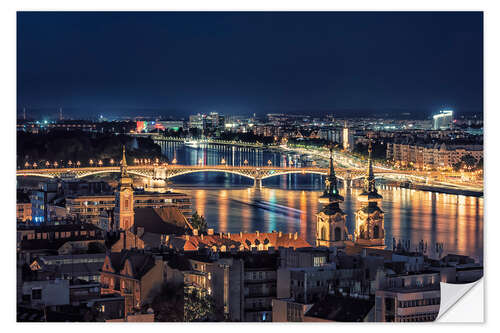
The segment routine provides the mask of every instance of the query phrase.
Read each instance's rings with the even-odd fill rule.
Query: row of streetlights
[[[134,158],[134,165],[159,165],[159,159],[157,158],[153,160],[149,159],[140,159]],[[90,159],[89,162],[90,167],[96,166],[100,167],[104,166],[104,162],[101,159],[96,162],[92,159]],[[70,159],[67,163],[67,167],[79,167],[82,165],[80,161],[72,162]],[[46,168],[52,167],[57,168],[61,165],[56,161],[52,164],[47,160],[44,164]],[[27,160],[24,165],[25,168],[37,168],[39,165],[35,162],[31,165]],[[110,167],[115,165],[115,160],[110,158],[109,163]],[[175,157],[170,163],[174,165],[178,163]],[[221,160],[221,165],[226,165],[226,161],[224,157]],[[198,163],[199,165],[203,165],[203,161],[202,158],[199,158]],[[270,168],[272,165],[272,161],[268,159],[267,164]],[[246,167],[250,163],[245,159],[243,163]],[[288,165],[293,166],[293,161],[290,161]],[[122,159],[117,163],[122,165]],[[313,161],[312,163],[314,167],[317,163]],[[42,162],[39,166],[43,166]]]
[[[27,160],[24,165],[25,168],[36,168],[44,166],[47,168],[51,167],[58,168],[59,166],[63,167],[63,165],[56,161],[52,163],[48,161],[44,162],[46,163],[40,162],[39,164],[35,162],[31,164]],[[148,165],[152,164],[159,165],[159,160],[157,157],[155,160],[147,159],[134,159],[134,165]],[[101,167],[105,164],[101,159],[97,160],[90,159],[88,163],[90,167],[96,166]],[[74,162],[70,160],[66,163],[66,167],[81,167],[83,164],[79,161]],[[116,161],[112,158],[108,161],[110,166],[114,166]],[[122,160],[118,161],[118,165],[122,165]],[[177,163],[175,159],[171,162],[174,164]]]

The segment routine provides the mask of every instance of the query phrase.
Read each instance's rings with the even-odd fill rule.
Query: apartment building
[[[70,216],[77,217],[93,224],[99,224],[100,216],[101,212],[112,211],[115,207],[115,195],[110,193],[101,195],[74,195],[66,198],[66,208]],[[136,190],[134,193],[134,208],[141,208],[148,207],[152,208],[175,207],[179,209],[187,219],[191,217],[191,199],[187,194],[168,191],[163,193],[155,192],[149,192]]]
[[[415,144],[393,143],[388,143],[387,146],[386,156],[388,160],[401,163],[403,165],[407,165],[412,164],[416,167],[423,167],[446,168],[452,167],[453,164],[459,162],[464,155],[472,155],[477,161],[483,158],[483,145],[472,145],[456,146],[443,144]]]
[[[378,281],[380,289],[376,291],[375,304],[375,320],[379,322],[422,322],[435,320],[439,312],[440,304],[440,283],[441,279],[439,273],[435,272],[420,272],[422,273],[405,274],[386,277],[383,281]]]

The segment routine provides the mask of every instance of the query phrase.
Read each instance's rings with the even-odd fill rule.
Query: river
[[[274,177],[264,180],[262,189],[254,189],[252,180],[236,175],[221,173],[197,173],[172,178],[172,187],[178,191],[190,194],[193,199],[193,210],[206,217],[209,226],[217,231],[235,233],[240,231],[251,232],[258,230],[262,232],[280,231],[287,232],[298,232],[313,244],[315,237],[316,213],[323,207],[317,200],[324,188],[324,177],[317,175],[286,175]],[[393,239],[410,240],[413,248],[421,240],[428,243],[428,254],[432,254],[435,242],[444,243],[444,254],[451,253],[467,255],[482,261],[483,253],[483,198],[459,195],[445,194],[391,187],[378,182],[379,193],[383,196],[382,209],[385,213],[386,246],[392,248]],[[164,154],[171,160],[175,158],[179,164],[204,164],[211,165],[220,164],[222,157],[228,165],[242,165],[246,159],[249,165],[266,165],[270,160],[273,165],[288,165],[292,160],[294,165],[300,164],[300,158],[292,154],[285,154],[261,149],[214,145],[195,147],[188,147],[181,143],[163,142],[161,146]],[[347,189],[341,188],[340,193],[346,198],[341,206],[347,215],[347,225],[350,233],[354,232],[354,212],[361,206],[356,199],[361,190],[357,188]]]

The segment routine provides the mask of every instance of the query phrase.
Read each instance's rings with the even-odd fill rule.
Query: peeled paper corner
[[[455,323],[459,322],[480,323],[484,322],[484,278],[482,278],[476,282],[465,284],[459,284],[441,283],[441,297],[440,310],[436,322],[444,322]]]

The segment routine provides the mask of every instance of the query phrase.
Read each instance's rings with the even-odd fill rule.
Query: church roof
[[[345,213],[340,207],[338,203],[339,202],[332,202],[326,205],[325,205],[321,211],[322,212],[327,215],[334,215],[338,213],[344,215],[345,215]]]
[[[339,202],[344,201],[344,198],[339,194],[337,180],[333,164],[333,149],[334,148],[330,147],[330,154],[329,173],[325,181],[326,187],[323,195],[319,198],[321,203],[327,200],[330,202]]]
[[[160,208],[144,207],[134,209],[134,227],[136,231],[138,227],[144,228],[144,233],[163,234],[184,234],[187,226],[187,220],[177,207],[162,207]]]
[[[373,171],[372,159],[371,156],[372,152],[371,141],[370,141],[368,150],[369,154],[368,163],[368,168],[366,176],[365,176],[363,192],[359,195],[359,199],[363,201],[377,201],[382,199],[382,195],[378,194],[377,190],[375,186],[375,179]]]

